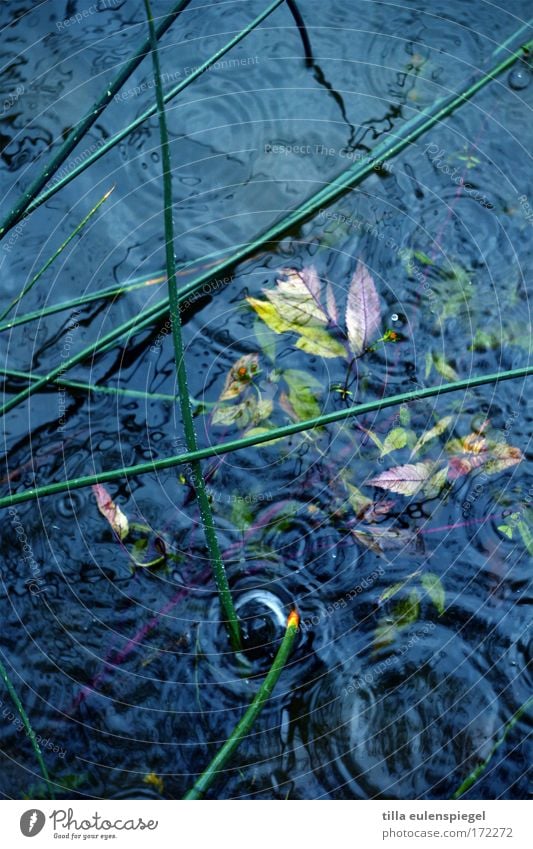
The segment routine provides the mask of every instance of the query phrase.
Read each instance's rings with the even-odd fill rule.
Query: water
[[[369,488],[364,481],[409,459],[409,447],[381,459],[361,426],[384,440],[399,412],[389,409],[255,450],[247,449],[204,464],[224,558],[247,640],[241,658],[230,653],[188,479],[171,470],[112,483],[107,489],[131,521],[152,529],[140,560],[166,556],[164,567],[134,567],[125,547],[114,539],[87,488],[21,505],[2,522],[2,656],[41,741],[47,765],[66,797],[179,798],[234,727],[273,659],[289,609],[296,603],[303,621],[296,649],[271,701],[211,796],[222,798],[449,798],[468,773],[488,758],[506,723],[531,694],[530,557],[521,535],[500,530],[532,495],[527,472],[531,410],[524,380],[410,405],[411,427],[418,436],[444,416],[453,415],[453,438],[463,438],[489,418],[492,436],[523,451],[525,461],[493,476],[476,469],[436,495],[407,497]],[[201,446],[238,436],[238,427],[212,424],[212,410],[231,365],[243,354],[261,352],[257,390],[274,404],[273,423],[288,421],[279,399],[279,369],[308,370],[320,384],[320,409],[329,410],[440,381],[435,362],[446,362],[460,377],[522,366],[528,362],[530,323],[527,280],[531,259],[531,197],[527,143],[533,92],[526,64],[517,65],[357,188],[248,261],[184,313],[184,335],[192,393]],[[205,270],[205,256],[247,242],[432,102],[495,61],[491,54],[521,23],[528,11],[525,1],[506,9],[466,2],[421,3],[409,9],[388,3],[302,2],[316,60],[308,69],[292,19],[282,6],[227,57],[240,60],[209,71],[169,105],[177,259]],[[153,118],[54,197],[0,245],[4,305],[11,300],[108,188],[117,185],[103,209],[12,314],[16,315],[159,270],[164,266],[158,126]],[[52,3],[3,5],[2,209],[7,208],[145,34],[142,4],[116,3],[65,27],[82,5]],[[14,409],[4,419],[3,495],[43,483],[176,454],[184,448],[178,410],[165,401],[50,389]],[[282,268],[313,265],[344,308],[346,288],[360,258],[368,265],[380,294],[383,326],[400,334],[398,343],[380,345],[347,380],[346,361],[308,356],[278,335],[274,367],[244,297],[273,287]],[[164,286],[152,285],[111,302],[99,301],[0,333],[2,355],[9,368],[41,373],[164,296]],[[176,392],[172,342],[163,321],[72,370],[71,379],[167,394]],[[187,11],[162,41],[161,58],[168,86],[177,82],[261,10],[261,3],[221,2]],[[470,794],[474,798],[529,798],[531,791],[531,712],[520,719]],[[3,692],[1,794],[16,798],[43,793],[35,759]],[[145,63],[68,159],[69,170],[152,103],[151,68]],[[376,633],[390,622],[395,600],[379,601],[388,588],[413,576],[397,598],[418,592],[418,617],[381,648]],[[359,520],[348,500],[347,482],[379,501],[372,521]],[[446,591],[442,615],[420,583],[427,573],[439,576]],[[10,394],[25,382],[11,377],[4,385]],[[427,456],[444,458],[443,439]]]

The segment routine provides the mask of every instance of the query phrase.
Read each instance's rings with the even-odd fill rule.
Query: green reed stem
[[[466,102],[485,85],[508,68],[533,46],[533,40],[515,52],[488,72],[479,80],[455,96],[448,99],[444,105],[440,99],[414,119],[406,122],[398,133],[399,139],[378,144],[367,163],[352,166],[326,187],[314,195],[254,240],[243,244],[229,257],[210,270],[201,274],[179,290],[180,304],[197,292],[203,284],[214,279],[219,274],[227,271],[240,261],[249,257],[269,243],[274,242],[288,230],[299,224],[318,211],[322,206],[331,202],[373,172],[376,162],[383,162],[399,153],[440,120],[450,115],[455,109]],[[137,331],[162,317],[168,308],[169,302],[167,298],[123,324],[64,363],[40,381],[36,382],[0,407],[0,416],[20,403],[41,387],[66,370],[121,336],[133,330]]]
[[[151,285],[161,284],[166,281],[166,274],[162,272],[155,272],[150,275],[146,275],[128,284],[117,285],[92,293],[86,294],[77,298],[55,304],[15,317],[0,325],[0,332],[43,318],[49,315],[83,306],[97,300],[118,297],[129,292]]]
[[[504,727],[500,737],[495,743],[486,759],[477,767],[471,772],[454,793],[452,798],[457,799],[464,795],[477,781],[486,769],[495,753],[505,740],[507,736],[514,726],[533,703],[533,695],[518,709]]]
[[[257,694],[230,736],[205,770],[196,781],[194,785],[183,798],[187,800],[200,800],[223,770],[226,764],[241,743],[248,735],[256,719],[271,696],[275,686],[289,658],[298,632],[299,616],[294,610],[289,616],[285,634],[272,665]]]
[[[75,237],[84,227],[107,199],[113,191],[115,187],[111,187],[98,202],[74,229],[47,261],[22,290],[19,294],[11,303],[0,315],[0,322],[3,321],[10,312],[33,287],[55,260]]]
[[[148,119],[157,113],[157,106],[153,105],[147,109],[120,131],[109,138],[106,142],[62,179],[38,196],[28,207],[28,214],[32,212],[120,142]],[[173,87],[164,97],[165,104],[173,99],[251,32],[285,0],[275,0],[242,30],[221,48],[214,53],[204,62],[183,80]]]
[[[10,679],[7,671],[2,661],[0,659],[0,675],[19,715],[32,746],[42,774],[47,786],[51,799],[55,798],[54,792],[46,765],[38,742],[26,712]]]
[[[178,392],[187,449],[195,452],[198,446],[190,400],[181,327],[180,309],[176,275],[174,240],[171,157],[155,28],[149,0],[144,1],[149,28],[159,125],[163,180],[164,204],[165,248],[172,334],[175,352]],[[241,633],[217,537],[214,520],[200,461],[196,460],[191,463],[193,481],[211,564],[232,646],[235,651],[240,651],[242,647]]]
[[[30,205],[53,176],[109,104],[149,51],[149,41],[145,40],[133,56],[113,80],[109,82],[101,96],[71,131],[57,152],[52,157],[43,170],[24,192],[6,216],[0,225],[0,241],[24,215]],[[173,22],[192,0],[179,0],[165,17],[157,29],[155,36],[159,39],[167,31]]]
[[[56,378],[53,382],[54,385],[61,386],[66,388],[88,392],[138,398],[148,401],[163,401],[175,403],[177,396],[163,393],[151,393],[140,390],[126,389],[118,387],[111,387],[60,378]],[[36,381],[41,379],[43,375],[13,369],[3,368],[0,374],[8,377],[21,378],[30,381]]]
[[[245,437],[159,460],[124,467],[42,486],[0,498],[0,508],[54,494],[99,483],[104,483],[116,480],[154,472],[199,460],[215,457],[241,449],[253,447],[350,418],[390,407],[413,402],[455,391],[466,390],[479,386],[533,375],[533,365],[504,372],[469,378],[449,383],[403,393],[325,414],[315,418],[271,429],[267,433]]]

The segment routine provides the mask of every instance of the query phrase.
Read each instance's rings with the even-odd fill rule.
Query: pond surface
[[[531,710],[525,711],[494,752],[511,718],[532,694],[531,480],[528,476],[531,383],[522,378],[391,408],[204,462],[218,533],[246,640],[247,655],[237,660],[229,649],[187,468],[175,468],[109,483],[108,491],[132,524],[141,525],[121,544],[98,511],[90,487],[26,502],[2,513],[1,656],[33,724],[59,796],[86,798],[180,798],[231,732],[271,663],[292,604],[303,619],[296,648],[270,702],[209,798],[448,799],[475,767],[490,759],[470,798],[528,798],[532,791]],[[329,411],[444,381],[525,366],[529,356],[533,205],[530,153],[533,86],[528,66],[520,62],[355,188],[215,281],[183,311],[186,358],[200,446],[236,438],[252,424],[271,427],[301,418],[286,373],[307,376],[303,407]],[[437,98],[458,90],[507,54],[496,48],[524,24],[530,3],[300,0],[315,59],[309,68],[294,21],[285,5],[169,104],[177,258],[187,280],[279,220]],[[179,409],[174,402],[142,393],[176,393],[173,345],[164,318],[70,370],[67,378],[141,393],[108,394],[49,386],[5,414],[2,496],[50,482],[179,454],[184,446]],[[3,310],[111,186],[111,197],[12,312],[10,318],[121,283],[158,278],[164,265],[161,168],[157,120],[153,117],[48,201],[0,244]],[[146,34],[142,2],[10,2],[0,6],[2,34],[1,194],[6,212]],[[245,300],[273,291],[286,270],[314,268],[337,302],[340,345],[349,284],[360,261],[369,270],[379,299],[381,341],[359,358],[319,355],[297,348],[294,333],[273,333]],[[116,297],[99,300],[0,332],[1,356],[8,369],[41,374],[166,295],[164,281]],[[182,79],[259,13],[267,2],[193,2],[160,42],[165,89]],[[0,793],[6,798],[39,797],[44,789],[31,747],[6,692],[2,692]],[[152,68],[146,59],[70,157],[64,175],[153,103]],[[258,370],[247,393],[267,405],[264,421],[216,416],[226,376],[239,357],[258,354]],[[456,470],[437,486],[405,495],[366,483],[391,468],[425,460]],[[474,461],[476,438],[517,460],[491,468]],[[450,423],[412,459],[413,443],[446,417]],[[25,378],[5,375],[6,398],[26,386]],[[382,447],[393,428],[404,432],[390,452]],[[154,14],[163,15],[172,4],[154,0]],[[471,466],[458,468],[458,452]]]

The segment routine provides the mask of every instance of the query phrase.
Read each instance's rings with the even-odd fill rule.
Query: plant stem
[[[53,382],[53,384],[76,390],[127,397],[141,398],[147,401],[162,401],[174,403],[176,399],[174,395],[162,393],[151,393],[140,390],[126,389],[118,387],[109,387],[61,378],[56,378]],[[4,368],[1,373],[8,377],[21,378],[30,381],[36,381],[42,379],[43,375],[31,373],[13,369]]]
[[[185,796],[185,800],[200,800],[218,776],[239,745],[249,733],[258,716],[269,699],[290,655],[298,632],[299,618],[297,611],[292,611],[288,618],[285,634],[272,665],[257,694],[230,736],[208,766]]]
[[[0,332],[43,318],[49,315],[83,306],[96,300],[118,297],[123,294],[148,286],[162,283],[166,281],[166,274],[162,272],[156,272],[150,275],[146,275],[131,282],[113,286],[93,293],[89,293],[80,297],[48,306],[16,317],[0,325]]]
[[[87,168],[120,142],[148,119],[157,113],[157,105],[152,105],[122,130],[115,134],[68,174],[55,184],[38,196],[28,207],[28,214],[32,212],[56,193]],[[218,50],[183,80],[171,89],[164,97],[164,103],[169,102],[251,32],[285,0],[275,0],[269,6],[224,46]]]
[[[172,176],[170,150],[166,119],[156,34],[149,0],[144,0],[149,29],[155,82],[155,88],[160,134],[163,178],[164,204],[165,248],[172,334],[175,352],[178,392],[186,443],[188,451],[196,451],[198,447],[190,400],[181,327],[180,309],[176,275],[172,198]],[[241,633],[219,545],[213,516],[200,461],[195,459],[191,464],[194,485],[208,550],[215,579],[232,646],[235,651],[240,651],[242,647]]]
[[[414,119],[406,122],[399,132],[400,140],[376,145],[368,163],[350,167],[328,186],[314,195],[254,240],[239,247],[236,252],[213,268],[195,278],[179,290],[180,303],[195,292],[206,282],[214,279],[220,273],[225,272],[241,261],[251,256],[270,242],[274,242],[288,230],[296,226],[318,211],[320,207],[331,202],[373,172],[376,161],[383,162],[396,155],[425,132],[464,103],[496,76],[509,68],[525,52],[533,47],[533,40],[512,54],[472,85],[457,95],[447,99],[444,106],[442,98]],[[137,331],[162,317],[168,308],[168,298],[160,302],[117,328],[70,359],[40,382],[34,383],[0,408],[0,416],[20,403],[56,376],[79,362],[91,354],[130,331]]]
[[[0,659],[0,676],[4,682],[10,696],[20,717],[35,754],[42,774],[47,786],[51,799],[55,798],[48,771],[37,739],[25,710],[11,681],[3,662]]]
[[[171,457],[102,472],[30,489],[0,498],[0,508],[73,489],[154,472],[180,465],[221,455],[245,448],[252,447],[346,419],[389,407],[417,401],[455,391],[466,390],[479,386],[533,375],[533,365],[517,369],[471,378],[400,394],[331,412],[315,418],[271,429],[266,433],[233,440]]]
[[[464,795],[479,778],[486,769],[488,765],[495,753],[505,740],[508,734],[521,717],[533,703],[533,695],[517,710],[510,720],[506,723],[500,736],[493,746],[489,754],[485,760],[469,774],[452,796],[453,799],[457,799]]]
[[[114,79],[106,87],[102,95],[71,131],[59,149],[42,171],[26,190],[12,208],[0,225],[0,241],[22,217],[32,202],[42,190],[109,104],[130,76],[140,64],[149,50],[149,40],[145,41]],[[157,28],[156,37],[160,38],[168,29],[181,12],[192,0],[179,0]]]
[[[7,308],[0,314],[0,322],[3,321],[17,303],[29,292],[55,260],[82,229],[108,198],[114,189],[114,185],[110,190],[109,189],[98,202],[74,229],[59,247],[45,263]]]

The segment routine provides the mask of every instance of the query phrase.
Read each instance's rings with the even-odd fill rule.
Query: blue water
[[[27,503],[2,513],[1,656],[36,731],[59,797],[180,798],[229,734],[270,666],[290,607],[296,603],[303,622],[292,658],[254,729],[209,795],[213,798],[447,799],[473,769],[492,757],[469,797],[525,799],[532,795],[530,708],[492,753],[508,722],[531,695],[531,558],[523,535],[501,531],[517,513],[528,528],[532,487],[528,472],[531,384],[516,380],[412,404],[409,426],[419,437],[445,415],[454,417],[451,429],[425,456],[443,461],[447,438],[463,439],[487,419],[490,437],[523,452],[521,463],[488,476],[478,467],[430,496],[391,494],[364,484],[387,468],[409,462],[409,447],[382,458],[362,427],[383,439],[398,422],[393,408],[204,463],[221,547],[247,639],[248,659],[235,659],[229,648],[187,471],[172,469],[113,482],[107,489],[130,520],[151,528],[146,556],[166,555],[154,568],[136,567],[97,509],[89,487]],[[529,67],[522,61],[353,190],[234,268],[183,313],[184,341],[199,443],[204,446],[239,436],[242,428],[212,423],[212,412],[232,363],[245,354],[259,353],[258,392],[274,401],[273,425],[290,421],[278,398],[283,369],[307,370],[319,384],[320,409],[328,411],[447,379],[434,364],[444,362],[459,378],[523,366],[529,363],[533,188],[530,155],[533,86]],[[262,232],[439,97],[448,95],[507,55],[499,46],[525,23],[529,3],[485,4],[482,0],[408,3],[299,0],[313,49],[313,66],[306,64],[298,31],[285,4],[167,107],[173,166],[175,248],[179,264],[192,264],[183,281]],[[55,0],[35,4],[10,0],[0,6],[3,50],[0,100],[1,208],[6,212],[146,34],[143,2],[87,3]],[[143,276],[157,277],[164,265],[161,169],[157,120],[152,118],[48,201],[0,243],[3,310],[109,188],[116,187],[104,206],[14,310],[11,317]],[[5,415],[1,496],[45,483],[178,454],[184,445],[178,406],[159,400],[48,387]],[[286,334],[265,338],[244,298],[273,288],[283,269],[314,265],[322,281],[331,281],[341,312],[357,261],[367,264],[379,293],[383,328],[398,333],[398,342],[379,346],[348,372],[346,360],[305,355]],[[157,283],[115,299],[94,302],[0,332],[1,359],[9,369],[40,374],[165,296],[165,284]],[[173,346],[164,319],[69,371],[70,379],[143,392],[173,394],[176,390]],[[265,7],[259,2],[193,2],[160,42],[166,89],[199,65]],[[32,750],[6,691],[0,690],[0,792],[4,798],[42,797],[44,788]],[[150,59],[142,64],[63,166],[65,174],[154,102]],[[376,630],[393,619],[395,599],[379,600],[394,583],[404,584],[396,598],[419,592],[418,616],[381,647]],[[356,518],[348,484],[392,506],[369,521]],[[439,576],[446,595],[442,613],[421,588],[426,573]],[[25,386],[25,379],[5,376],[6,398]],[[172,4],[157,0],[153,12],[162,16]],[[275,362],[263,349],[276,341]]]

